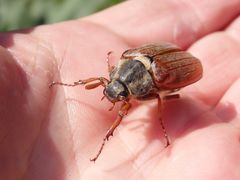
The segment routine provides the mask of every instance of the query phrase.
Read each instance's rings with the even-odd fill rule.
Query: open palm
[[[132,0],[87,18],[52,25],[42,26],[21,32],[0,34],[0,64],[0,122],[0,179],[97,179],[158,179],[240,179],[240,141],[239,120],[240,97],[239,93],[240,85],[240,37],[240,5],[239,0],[225,1],[183,1],[179,2],[150,0]],[[181,99],[165,102],[163,116],[168,134],[171,140],[171,145],[165,149],[165,141],[158,118],[157,101],[142,102],[132,101],[133,107],[106,145],[98,160],[94,163],[89,161],[97,152],[102,142],[104,135],[116,117],[119,105],[111,112],[107,112],[111,104],[105,100],[101,101],[102,89],[100,88],[89,91],[80,86],[73,88],[57,86],[49,90],[48,85],[51,81],[71,82],[90,77],[103,76],[108,77],[106,59],[107,51],[115,51],[111,57],[111,63],[115,64],[124,50],[133,47],[148,43],[156,43],[162,41],[172,42],[186,49],[202,61],[204,72],[203,78],[198,82],[180,91]]]

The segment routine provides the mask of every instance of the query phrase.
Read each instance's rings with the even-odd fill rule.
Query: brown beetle
[[[180,89],[197,81],[202,77],[203,68],[200,61],[189,53],[180,49],[180,48],[173,44],[167,43],[162,43],[160,44],[151,44],[127,50],[123,53],[117,66],[112,68],[109,64],[109,56],[111,52],[108,53],[108,58],[107,58],[110,80],[103,77],[91,78],[84,80],[80,80],[72,84],[68,84],[60,82],[52,82],[49,86],[58,85],[70,86],[85,85],[85,89],[92,89],[102,85],[104,88],[103,94],[109,101],[113,103],[113,107],[116,102],[121,101],[122,103],[120,110],[119,110],[117,118],[107,132],[103,140],[103,142],[96,156],[90,161],[96,161],[101,153],[106,141],[112,136],[115,129],[120,123],[122,119],[131,107],[129,100],[133,98],[139,100],[147,100],[157,98],[158,102],[159,111],[161,111],[162,100],[165,99],[178,98],[179,94],[172,94]],[[167,142],[165,146],[169,146],[169,141],[163,122],[162,118],[160,118],[161,125]]]

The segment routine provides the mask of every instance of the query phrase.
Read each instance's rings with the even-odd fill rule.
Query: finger
[[[215,109],[217,116],[224,121],[228,121],[233,120],[233,122],[239,129],[240,110],[240,96],[239,92],[240,86],[240,78],[239,76],[235,82],[228,88],[224,95],[218,103]],[[240,30],[240,17],[236,20],[233,24],[232,23],[228,29],[229,32],[236,40],[237,38],[239,42],[240,40],[239,34]],[[236,68],[234,72],[233,71],[234,74],[238,72],[239,70]],[[240,57],[240,52],[239,54],[239,59]]]
[[[240,1],[238,0],[227,1],[223,0],[212,0],[210,1],[206,0],[200,1],[196,0],[192,1],[186,0],[179,1],[163,0],[140,0],[136,1],[128,1],[119,5],[85,19],[102,25],[116,33],[124,37],[127,42],[132,45],[137,45],[150,42],[170,41],[185,47],[187,46],[201,37],[209,33],[224,27],[227,24],[240,12]]]
[[[232,84],[232,85],[227,91],[221,99],[217,105],[215,109],[217,116],[224,121],[229,121],[233,120],[232,122],[237,126],[235,127],[239,128],[240,112],[240,96],[239,92],[240,86],[240,78]]]
[[[207,105],[214,106],[218,102],[225,92],[238,77],[240,77],[240,70],[239,72],[240,62],[239,60],[240,56],[240,38],[237,36],[240,32],[240,17],[238,17],[233,24],[231,24],[227,30],[221,32],[215,33],[201,40],[191,47],[190,51],[200,59],[202,60],[203,66],[203,78],[196,84],[197,90],[199,93],[199,98],[203,100]]]

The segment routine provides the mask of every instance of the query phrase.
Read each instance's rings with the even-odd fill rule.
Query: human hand
[[[239,98],[240,56],[239,45],[240,19],[239,15],[240,9],[239,0],[233,1],[188,1],[181,2],[145,0],[133,0],[88,17],[78,20],[43,26],[20,32],[0,34],[0,43],[4,48],[0,48],[0,87],[0,115],[1,119],[0,136],[0,154],[1,158],[0,179],[94,179],[98,177],[102,179],[239,179],[240,174],[239,131]],[[198,82],[180,91],[181,99],[166,102],[163,115],[168,134],[171,140],[171,145],[165,149],[165,140],[157,116],[157,105],[155,101],[145,102],[133,102],[133,108],[107,144],[99,158],[95,164],[89,161],[97,152],[106,131],[116,117],[117,106],[112,113],[107,111],[111,105],[108,101],[100,101],[102,94],[102,88],[86,92],[82,87],[55,87],[49,90],[48,85],[51,81],[73,82],[77,80],[95,76],[108,76],[105,58],[108,51],[114,51],[111,61],[112,65],[117,62],[122,52],[131,47],[153,42],[157,43],[163,41],[173,42],[184,48],[200,59],[203,65],[204,71],[203,78]]]

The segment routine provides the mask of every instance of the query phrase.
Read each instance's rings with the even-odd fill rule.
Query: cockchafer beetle
[[[115,103],[121,101],[122,103],[116,119],[108,130],[104,138],[101,146],[98,152],[94,158],[90,160],[95,162],[101,153],[106,142],[121,122],[123,118],[131,107],[130,100],[133,98],[139,100],[147,100],[157,98],[159,110],[161,113],[162,101],[165,99],[179,98],[179,94],[172,94],[180,89],[197,81],[202,77],[203,69],[200,61],[189,53],[180,49],[180,48],[173,44],[164,42],[159,44],[151,44],[127,50],[123,53],[117,66],[110,66],[109,61],[109,56],[111,52],[108,53],[107,61],[110,80],[103,77],[96,77],[77,81],[72,84],[68,84],[60,82],[51,82],[50,87],[57,85],[70,86],[85,85],[85,89],[93,89],[99,86],[104,86],[103,94],[109,101],[113,103],[113,108]],[[164,126],[162,118],[159,119],[167,142],[166,146],[170,145],[169,139]]]

